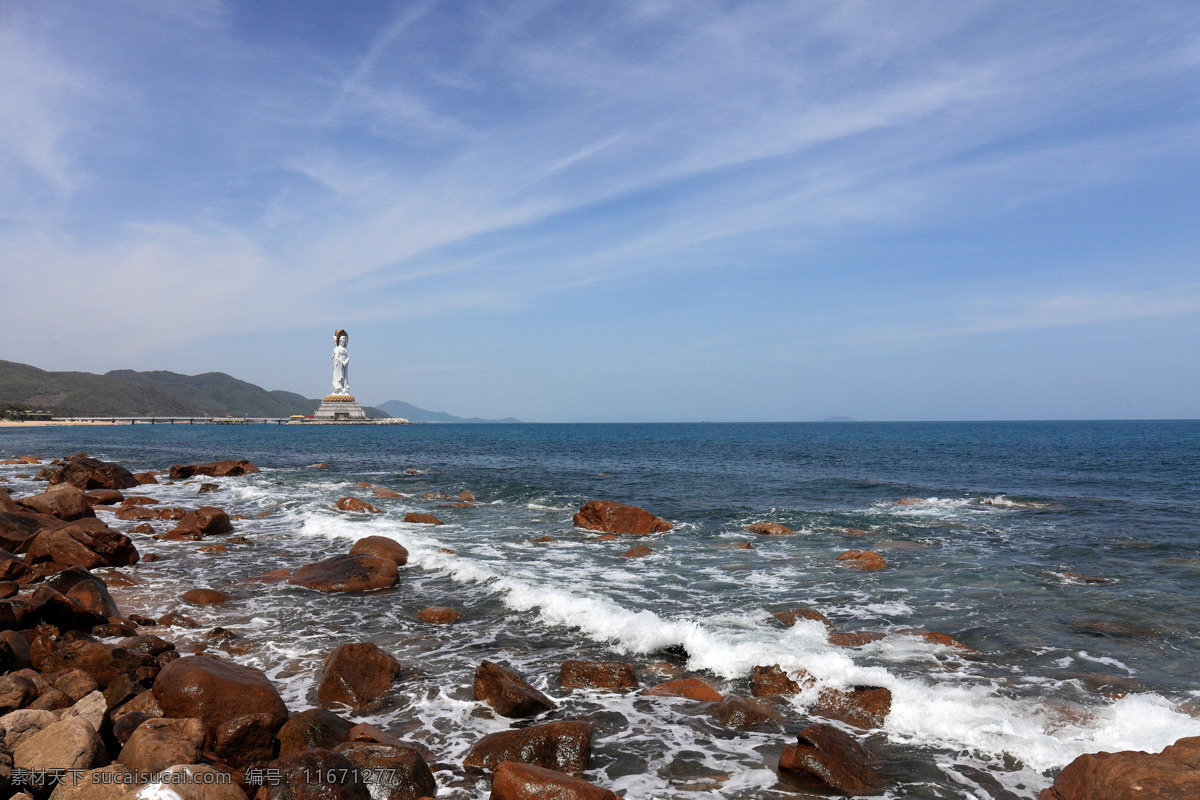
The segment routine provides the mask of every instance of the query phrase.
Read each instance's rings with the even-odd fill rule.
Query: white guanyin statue
[[[348,343],[348,335],[344,329],[336,332],[334,336],[335,346],[332,356],[333,368],[332,395],[351,395],[348,379],[349,356],[347,347]]]

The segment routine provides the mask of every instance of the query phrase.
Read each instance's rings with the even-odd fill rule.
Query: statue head
[[[348,345],[348,335],[344,329],[340,329],[335,332],[334,337],[335,344],[343,347]]]

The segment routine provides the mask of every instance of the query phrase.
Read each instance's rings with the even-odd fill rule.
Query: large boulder
[[[612,501],[592,501],[586,502],[572,518],[575,526],[604,533],[642,535],[668,531],[674,528],[671,524],[641,508]]]
[[[119,647],[85,639],[58,643],[47,652],[30,652],[34,667],[45,674],[72,669],[79,669],[88,674],[102,691],[123,675],[136,677],[143,668],[153,674],[156,666],[154,660],[148,656]]]
[[[494,772],[490,800],[588,800],[619,800],[612,791],[598,787],[579,778],[560,772],[531,765],[512,762],[501,762]]]
[[[414,748],[389,744],[362,742],[347,742],[336,747],[335,752],[346,757],[358,771],[373,800],[418,800],[423,797],[435,797],[437,790],[434,775],[419,751]]]
[[[167,717],[182,718],[194,717],[202,720],[211,739],[215,742],[221,725],[243,715],[260,713],[269,715],[272,736],[288,718],[288,711],[277,690],[260,670],[231,663],[207,656],[196,655],[183,657],[170,662],[160,671],[153,685],[153,695]]]
[[[266,800],[371,800],[371,794],[366,785],[359,780],[360,774],[346,757],[339,753],[323,749],[311,749],[284,756],[270,763],[268,769],[279,776],[278,782],[267,783],[256,797],[262,797]]]
[[[563,661],[560,670],[560,680],[562,688],[570,690],[579,689],[600,689],[617,691],[636,688],[638,684],[633,664],[625,662],[593,662],[574,660]]]
[[[401,545],[393,539],[383,536],[367,536],[355,542],[350,551],[350,555],[366,555],[393,560],[398,566],[406,565],[408,558],[408,551]]]
[[[1156,755],[1140,751],[1102,752],[1079,756],[1062,770],[1051,786],[1038,795],[1039,800],[1177,800],[1200,797],[1200,737],[1182,738]]]
[[[62,631],[71,630],[89,631],[97,625],[104,624],[109,616],[98,609],[84,604],[74,598],[65,595],[48,585],[40,585],[28,599],[29,612],[33,620],[53,625]]]
[[[66,464],[52,474],[49,481],[52,486],[62,483],[68,483],[84,491],[95,489],[125,489],[139,485],[138,480],[127,470],[116,463],[104,462],[80,454],[69,458]]]
[[[36,513],[47,514],[65,521],[69,521],[95,516],[92,506],[84,492],[70,484],[60,484],[47,489],[44,493],[23,498],[17,501],[20,505]]]
[[[402,667],[399,661],[372,643],[353,643],[336,647],[325,659],[323,675],[317,689],[317,701],[323,707],[346,706],[357,713],[373,707],[386,696]]]
[[[79,522],[39,532],[29,544],[25,557],[28,564],[49,561],[60,564],[81,566],[89,569],[101,566],[125,566],[137,563],[139,555],[130,538],[105,526],[85,526]]]
[[[210,506],[205,506],[186,513],[178,522],[176,528],[171,532],[180,533],[198,533],[201,537],[231,533],[234,529],[226,512],[219,508]]]
[[[64,527],[69,524],[50,515],[36,513],[14,503],[16,510],[0,510],[0,548],[13,553],[25,553],[38,533],[45,530]],[[0,497],[8,497],[4,493],[0,492]]]
[[[81,566],[74,566],[62,571],[48,579],[45,584],[99,615],[108,618],[121,616],[118,607],[108,591],[105,581]]]
[[[525,763],[561,772],[580,773],[587,769],[590,760],[592,725],[585,721],[558,721],[489,734],[478,740],[469,750],[463,761],[464,766],[493,771],[500,763],[508,761]]]
[[[153,718],[145,721],[137,727],[122,749],[118,758],[119,762],[134,771],[142,770],[155,773],[177,764],[198,764],[207,734],[204,725],[198,718]]]
[[[20,675],[2,675],[0,679],[0,714],[5,714],[23,708],[38,695],[37,687],[30,679]]]
[[[228,459],[219,461],[197,464],[171,466],[169,470],[169,479],[174,481],[186,479],[198,475],[214,477],[237,476],[261,472],[251,461],[243,459]]]
[[[14,751],[22,741],[60,721],[58,715],[48,710],[36,709],[21,709],[0,716],[0,741],[1,749],[10,753]]]
[[[892,699],[891,691],[887,688],[867,686],[856,686],[846,690],[827,689],[822,691],[812,709],[814,713],[830,718],[837,719],[859,728],[868,729],[881,727],[890,711]]]
[[[317,708],[304,711],[293,716],[283,725],[278,734],[281,756],[316,748],[332,750],[338,745],[348,740],[353,724],[339,715],[322,708]]]
[[[13,767],[33,771],[74,769],[83,770],[95,768],[107,762],[107,754],[100,736],[90,723],[79,717],[59,721],[22,740],[13,753]]]
[[[289,583],[326,592],[344,591],[357,592],[393,587],[398,578],[398,570],[396,562],[390,559],[364,555],[344,555],[331,558],[299,568],[290,579]]]
[[[500,715],[513,718],[533,716],[556,707],[555,703],[539,691],[530,685],[517,673],[490,661],[484,660],[476,670],[473,687],[475,698],[488,703]]]
[[[870,754],[853,738],[831,725],[817,724],[798,732],[797,743],[786,747],[780,759],[779,768],[800,775],[845,795],[856,796],[874,796],[882,793],[881,782]]]

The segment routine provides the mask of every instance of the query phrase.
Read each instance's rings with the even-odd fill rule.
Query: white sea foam
[[[1078,651],[1078,656],[1083,659],[1097,663],[1116,667],[1123,670],[1130,675],[1136,674],[1136,671],[1124,663],[1117,659],[1103,656],[1094,656],[1085,651]]]

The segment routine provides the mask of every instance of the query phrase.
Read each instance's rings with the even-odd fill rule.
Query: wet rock
[[[329,559],[302,567],[291,577],[289,583],[325,592],[345,591],[358,592],[392,587],[398,579],[397,563],[390,559],[361,555],[334,556]]]
[[[133,505],[135,506],[123,506],[115,512],[115,516],[119,519],[125,521],[138,521],[155,520],[159,518],[157,511],[148,507]]]
[[[108,592],[106,582],[83,567],[75,566],[60,572],[47,580],[45,585],[52,588],[91,611],[107,618],[119,617],[119,610],[114,600]]]
[[[431,607],[422,610],[415,615],[417,619],[433,624],[449,624],[457,621],[462,617],[461,613],[451,608],[443,607]]]
[[[86,672],[77,668],[68,670],[53,675],[51,679],[52,686],[61,691],[74,703],[98,689],[97,682]]]
[[[360,513],[382,513],[382,510],[371,505],[360,499],[352,497],[342,497],[336,503],[338,510]]]
[[[182,596],[183,600],[194,605],[205,606],[219,605],[231,599],[229,595],[216,590],[210,589],[197,588],[185,592]]]
[[[562,688],[567,690],[582,689],[601,689],[617,691],[637,688],[638,684],[634,667],[631,663],[613,661],[607,662],[592,662],[576,660],[566,660],[560,667],[560,680]]]
[[[121,642],[121,646],[130,651],[141,653],[155,658],[163,652],[175,650],[175,645],[153,634],[140,634],[125,639]]]
[[[311,749],[287,755],[270,763],[268,769],[277,770],[280,777],[279,783],[266,785],[260,795],[265,800],[371,800],[371,795],[367,787],[358,778],[359,774],[350,761],[339,753],[323,749]]]
[[[834,645],[844,647],[857,647],[884,639],[884,634],[875,632],[831,632],[828,636],[828,641]]]
[[[146,472],[133,473],[133,474],[139,485],[151,485],[158,484],[156,477],[158,473],[155,471],[148,471]]]
[[[759,522],[744,527],[746,531],[763,536],[772,536],[787,535],[793,533],[791,529],[779,523],[769,522]]]
[[[128,715],[137,714],[144,714],[147,718],[162,717],[165,713],[150,689],[137,694],[134,698],[112,712],[113,720],[119,720]]]
[[[174,481],[187,479],[198,475],[212,477],[237,476],[261,472],[252,462],[242,459],[238,460],[230,459],[200,464],[182,465],[174,465],[170,467],[168,475],[169,479]]]
[[[844,528],[843,531],[846,535],[857,536],[865,536],[868,532],[864,530],[858,529],[848,528]]]
[[[831,725],[819,724],[806,728],[797,735],[797,743],[786,747],[780,759],[779,768],[799,775],[848,796],[874,796],[882,793],[882,784],[870,754],[854,739]]]
[[[518,762],[563,772],[580,773],[587,769],[590,759],[592,724],[584,721],[561,721],[541,724],[487,735],[480,739],[471,747],[463,761],[464,766],[493,771],[502,761]]]
[[[406,565],[408,558],[408,551],[401,545],[393,539],[383,536],[376,536],[372,535],[358,540],[350,550],[350,555],[366,555],[393,560],[399,566]]]
[[[357,712],[373,707],[386,696],[402,667],[399,661],[372,643],[354,643],[338,646],[325,658],[323,675],[317,689],[317,700],[320,705],[327,708],[338,705],[346,706]]]
[[[585,503],[573,517],[574,526],[604,533],[640,535],[669,531],[674,527],[666,521],[641,508],[612,501],[592,501]]]
[[[410,512],[405,515],[404,522],[408,523],[419,524],[441,525],[446,524],[432,514]]]
[[[99,735],[89,723],[79,717],[55,722],[37,733],[23,739],[13,752],[13,766],[31,771],[73,769],[90,769],[101,766],[107,761],[107,754]]]
[[[902,506],[909,506],[916,505],[922,502],[922,498],[908,497],[906,498],[902,498],[896,501],[896,504]]]
[[[159,618],[156,624],[169,627],[184,627],[191,628],[200,627],[200,623],[196,620],[178,612],[170,612]]]
[[[210,737],[215,741],[220,725],[244,714],[264,713],[270,717],[272,732],[277,731],[287,719],[288,711],[278,692],[262,672],[253,668],[230,663],[206,656],[196,655],[175,659],[162,668],[153,685],[154,696],[168,718],[195,717],[202,720]]]
[[[19,499],[17,503],[33,512],[53,516],[66,522],[95,516],[87,496],[81,490],[70,484],[61,484],[48,488],[44,493]]]
[[[318,748],[331,750],[349,739],[349,733],[354,725],[337,714],[322,708],[318,708],[300,712],[287,721],[279,731],[280,755],[284,756],[305,750]]]
[[[832,622],[823,614],[815,610],[807,608],[797,608],[789,610],[771,612],[774,617],[788,627],[792,627],[800,619],[807,619],[819,621],[829,629],[833,628]]]
[[[155,531],[154,527],[147,523],[142,523],[129,529],[129,533],[136,533],[149,535],[153,535]]]
[[[652,554],[655,552],[650,548],[643,545],[635,545],[621,555],[625,558],[638,558],[647,556]]]
[[[81,566],[89,569],[101,566],[124,566],[136,563],[140,556],[129,537],[105,527],[86,527],[76,522],[57,528],[41,531],[30,542],[25,558],[28,565],[43,562]]]
[[[162,782],[148,785],[151,791],[158,791],[152,797],[178,800],[247,800],[247,796],[238,783],[241,775],[234,772],[230,781],[230,771],[224,768],[205,764],[186,764],[173,766],[165,770]],[[143,789],[138,793],[130,793],[122,796],[120,800],[147,800],[151,793]]]
[[[1180,739],[1159,753],[1153,754],[1139,751],[1103,752],[1079,756],[1062,770],[1051,786],[1038,795],[1039,800],[1169,800],[1200,797],[1200,736]]]
[[[751,679],[751,694],[756,697],[766,697],[798,694],[802,684],[794,680],[777,665],[757,666],[753,668]],[[805,684],[812,683],[812,678],[803,672],[800,677]]]
[[[476,499],[473,493],[469,489],[465,489],[457,496],[460,501],[472,503],[476,502]]]
[[[197,548],[197,552],[211,554],[222,554],[228,552],[228,549],[225,545],[219,544]]]
[[[240,715],[221,723],[217,728],[212,744],[215,755],[229,765],[240,768],[255,764],[264,764],[274,757],[274,734],[279,728],[271,714],[259,712]]]
[[[490,800],[588,800],[619,800],[614,793],[568,774],[532,765],[512,762],[501,762],[495,769]]]
[[[107,621],[107,615],[100,610],[86,606],[74,599],[66,596],[46,584],[37,588],[30,597],[28,602],[31,616],[41,623],[53,625],[62,630],[88,630]]]
[[[373,800],[418,800],[423,797],[435,797],[437,790],[434,775],[420,753],[415,748],[386,744],[359,742],[349,742],[336,746],[335,752],[346,757],[359,772]]]
[[[533,716],[556,707],[555,703],[539,691],[531,686],[517,673],[490,661],[484,660],[476,670],[473,687],[475,698],[488,703],[499,715],[512,718]]]
[[[118,762],[135,771],[143,770],[155,773],[177,764],[193,764],[199,762],[206,736],[204,724],[198,718],[156,718],[144,721],[131,735],[118,756]]]
[[[97,489],[122,489],[131,488],[138,485],[138,481],[128,470],[114,463],[104,462],[81,455],[69,457],[67,463],[55,471],[49,478],[51,486],[66,482],[83,491]]]
[[[402,498],[404,495],[391,489],[383,487],[373,487],[372,494],[374,497],[387,499]]]
[[[201,484],[197,493],[200,494],[211,493],[219,490],[220,486],[216,483],[206,482]]]
[[[666,682],[644,689],[641,694],[654,696],[677,697],[684,697],[695,700],[711,702],[717,702],[722,699],[722,695],[706,683],[696,678],[684,678]]]
[[[320,462],[308,465],[307,466],[308,469],[329,469],[330,465],[326,462]]]
[[[898,634],[920,638],[929,643],[939,645],[950,647],[967,651],[972,651],[970,648],[945,634],[917,629],[906,629],[908,630],[898,631]]]
[[[886,568],[886,563],[882,557],[873,551],[848,550],[837,557],[837,561],[846,563],[851,566],[866,571],[872,571]]]
[[[218,535],[229,533],[234,530],[227,513],[218,507],[206,506],[186,513],[179,521],[172,533],[198,533],[200,537]]]
[[[863,729],[880,728],[890,711],[892,696],[890,690],[882,687],[856,686],[848,690],[827,689],[821,692],[817,701],[812,708],[813,713],[839,720]]]
[[[727,727],[743,729],[761,729],[772,724],[780,724],[784,721],[782,715],[762,702],[732,694],[724,696],[713,711],[714,718],[721,724]]]
[[[179,507],[162,507],[157,509],[157,518],[163,520],[181,522],[185,519],[190,512],[186,509]]]
[[[128,651],[123,648],[86,640],[80,640],[60,644],[51,651],[39,657],[30,650],[34,667],[45,673],[76,668],[83,670],[94,679],[99,689],[104,689],[120,674],[135,674],[139,668],[153,664],[153,660],[146,656]]]

